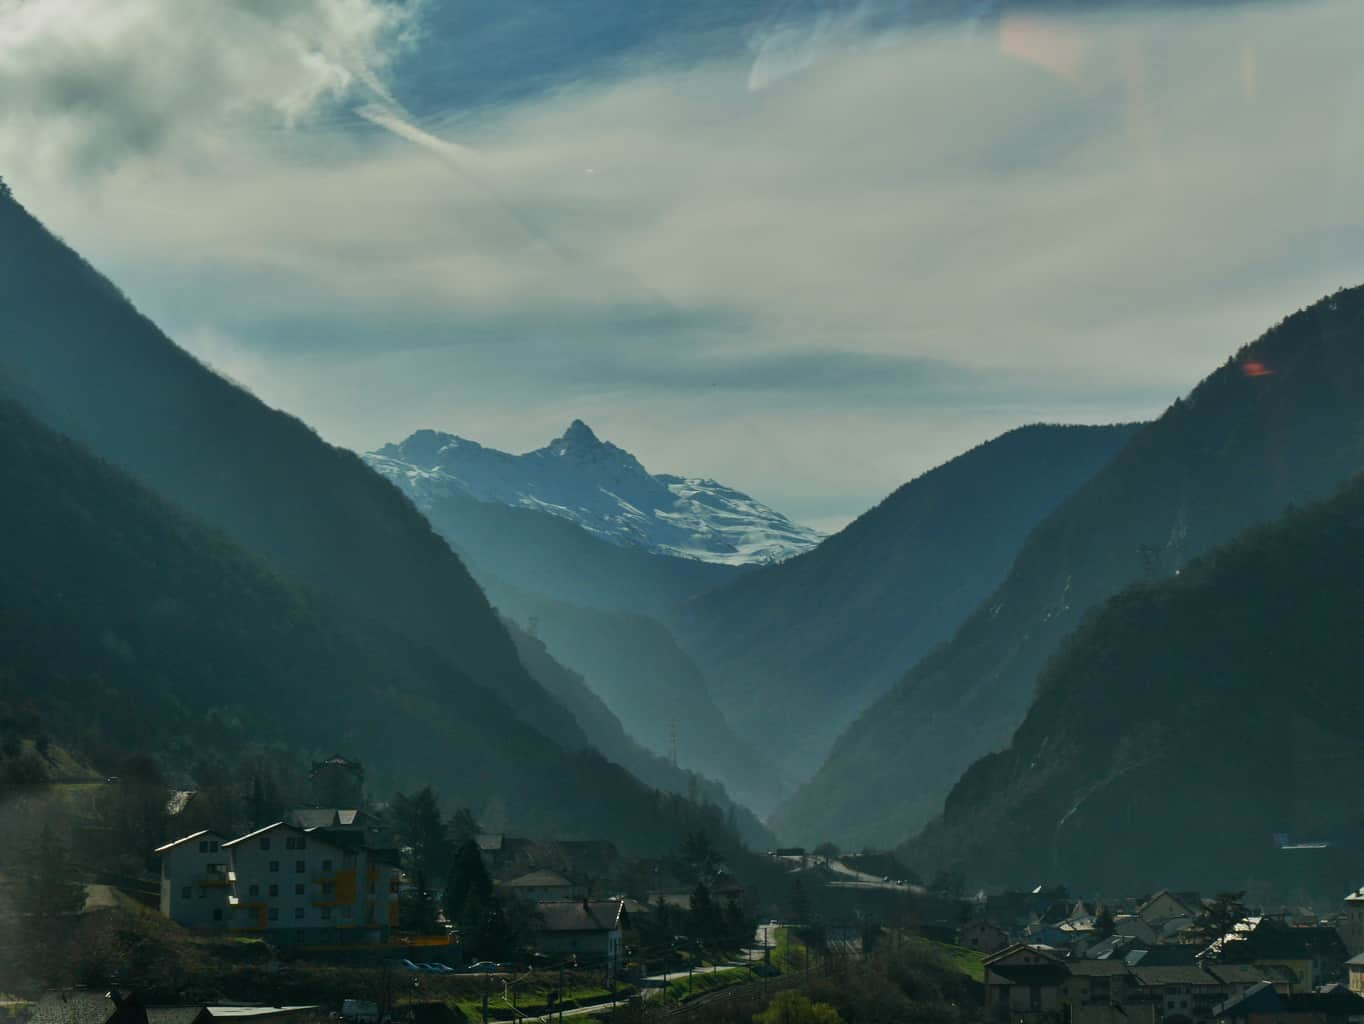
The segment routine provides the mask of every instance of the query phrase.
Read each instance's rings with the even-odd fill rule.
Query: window
[[[353,913],[353,908],[349,905],[343,906],[341,911],[342,917],[348,919],[352,917]]]
[[[330,859],[323,859],[321,868],[323,872],[330,872],[333,868],[333,861]]]
[[[330,920],[331,916],[332,908],[328,907],[323,907],[321,910],[321,918],[324,920]]]
[[[255,897],[259,895],[259,885],[254,883],[249,886],[249,896]]]
[[[305,887],[303,883],[299,883],[295,885],[295,894],[301,896],[305,894]]]
[[[279,861],[273,860],[269,862],[269,872],[278,872],[280,868],[279,865]]]
[[[181,894],[183,899],[188,899],[192,897],[192,886],[182,886]]]
[[[279,918],[279,913],[278,908],[271,907],[268,912],[268,920],[273,921],[277,921]]]
[[[306,870],[306,862],[303,860],[297,860],[296,863],[296,873],[304,873]]]
[[[222,908],[215,908],[213,911],[213,919],[215,922],[219,922],[223,920],[223,912]]]
[[[206,897],[207,893],[206,889],[201,887],[198,891],[198,898],[202,899]]]
[[[299,837],[297,840],[297,844],[296,848],[300,850],[306,849],[306,837]]]
[[[265,836],[260,839],[259,844],[261,850],[269,850],[271,847],[271,840],[269,836]]]
[[[269,887],[269,897],[277,897],[279,894],[279,888],[278,884],[271,884]]]
[[[303,907],[296,907],[294,913],[295,919],[301,920],[304,916],[305,912]]]
[[[334,893],[335,887],[333,883],[323,883],[322,890],[324,895],[331,895]]]
[[[220,847],[219,841],[212,841],[212,839],[209,843],[209,852],[218,852]]]

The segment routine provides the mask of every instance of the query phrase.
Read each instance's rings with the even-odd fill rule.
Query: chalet
[[[1033,1022],[1046,1020],[1060,1015],[1063,1002],[1062,994],[1070,976],[1066,962],[1055,953],[1020,944],[1015,944],[987,958],[984,963],[985,1015],[987,1021]]]
[[[1336,987],[1329,991],[1283,994],[1268,982],[1263,982],[1219,1005],[1214,1012],[1217,1024],[1364,1024],[1364,996]]]
[[[1173,892],[1169,890],[1160,890],[1149,898],[1137,909],[1136,916],[1152,927],[1164,932],[1172,922],[1180,922],[1183,926],[1191,923],[1202,913],[1202,901],[1196,892]]]
[[[596,969],[604,968],[612,977],[619,971],[624,953],[623,934],[628,922],[623,899],[614,898],[597,900],[580,899],[542,902],[538,904],[541,926],[536,939],[537,952],[559,961],[571,961],[585,968]]]

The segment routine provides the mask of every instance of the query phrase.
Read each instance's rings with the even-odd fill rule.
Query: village
[[[153,881],[39,883],[52,892],[78,891],[79,925],[65,949],[81,969],[44,991],[0,1001],[0,1016],[34,1024],[209,1024],[210,1020],[458,1023],[466,1019],[517,1021],[690,1013],[791,987],[858,986],[856,967],[909,957],[919,968],[946,972],[961,989],[952,1011],[968,1022],[1040,1024],[1364,1024],[1364,889],[1344,893],[1335,908],[1251,908],[1242,893],[1163,890],[1138,896],[1075,898],[1058,882],[1023,890],[967,892],[959,879],[943,876],[926,884],[890,854],[784,847],[730,865],[704,833],[688,834],[671,857],[625,857],[610,840],[530,838],[482,829],[465,811],[446,818],[428,791],[377,805],[364,798],[364,766],[339,755],[312,765],[304,805],[284,809],[277,820],[239,832],[206,825],[211,799],[194,791],[169,791],[161,827],[174,836],[147,852],[157,865]],[[139,943],[188,964],[170,981],[138,959]]]

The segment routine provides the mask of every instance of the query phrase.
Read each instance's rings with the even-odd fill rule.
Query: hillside
[[[471,567],[498,608],[535,633],[559,662],[579,674],[631,736],[657,755],[670,759],[675,747],[678,765],[720,780],[734,797],[760,814],[770,810],[786,793],[771,762],[735,735],[711,698],[705,677],[661,623],[641,615],[580,607],[508,586],[471,561]],[[575,712],[597,747],[650,782],[654,778],[618,756],[594,734],[583,713]],[[546,678],[523,656],[536,678]]]
[[[79,446],[48,431],[12,402],[0,400],[0,469],[17,500],[0,503],[0,674],[6,706],[26,707],[53,739],[113,771],[131,751],[152,754],[171,770],[190,774],[216,759],[230,764],[247,748],[280,744],[320,755],[345,749],[405,785],[434,784],[454,806],[501,807],[515,827],[540,835],[612,839],[624,849],[654,852],[673,848],[687,829],[703,822],[723,833],[723,814],[659,794],[592,751],[568,752],[515,717],[503,702],[440,657],[377,625],[338,612],[214,530],[205,528]]]
[[[0,363],[19,397],[46,423],[76,439],[161,494],[353,615],[382,624],[495,693],[527,723],[569,749],[586,745],[574,717],[526,673],[505,630],[461,562],[406,499],[353,454],[328,445],[303,424],[210,372],[168,339],[105,279],[49,233],[11,197],[0,194]]]
[[[775,838],[748,807],[735,801],[725,787],[696,770],[681,767],[637,742],[603,700],[595,694],[582,676],[560,663],[541,640],[509,621],[508,627],[522,659],[528,670],[567,705],[575,709],[575,714],[595,749],[648,785],[719,806],[734,824],[740,838],[754,848],[766,850],[775,845]]]
[[[1038,425],[1013,430],[930,471],[902,487],[814,550],[776,566],[761,568],[686,605],[675,621],[681,639],[705,670],[718,703],[743,737],[779,754],[787,771],[799,781],[811,776],[841,729],[933,646],[947,637],[1002,578],[1031,528],[1102,466],[1133,433],[1134,427],[1067,427]]]
[[[1002,748],[1029,709],[1039,671],[1090,609],[1136,580],[1169,578],[1192,558],[1257,523],[1277,518],[1288,504],[1323,497],[1364,466],[1364,288],[1341,292],[1291,316],[1240,352],[1131,440],[1109,464],[1032,532],[1001,586],[975,611],[950,641],[930,654],[840,737],[826,764],[777,818],[778,831],[859,843],[903,842],[938,812],[951,785],[977,757]]]
[[[1154,890],[1159,884],[1239,888],[1252,878],[1337,899],[1344,880],[1355,885],[1364,836],[1351,781],[1364,769],[1364,741],[1355,725],[1364,709],[1358,670],[1364,651],[1364,485],[1358,477],[1333,498],[1250,532],[1190,564],[1176,578],[1131,587],[1108,601],[1065,645],[1041,678],[1038,697],[1006,750],[973,764],[949,795],[943,815],[903,851],[919,865],[960,865],[974,878],[1017,883],[1059,878],[1082,891]],[[1334,844],[1327,850],[1279,850],[1271,840],[1277,834]]]

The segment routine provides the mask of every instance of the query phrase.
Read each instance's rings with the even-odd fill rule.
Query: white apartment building
[[[269,935],[275,941],[293,944],[365,943],[384,940],[397,923],[399,870],[394,855],[363,846],[361,833],[307,829],[280,822],[229,841],[211,832],[197,833],[157,849],[162,857],[161,911],[184,926]]]

